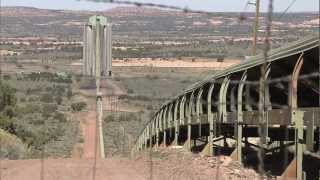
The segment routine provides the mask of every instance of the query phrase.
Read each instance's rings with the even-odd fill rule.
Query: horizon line
[[[102,12],[111,10],[117,8],[121,7],[126,8],[141,8],[152,9],[156,9],[164,11],[171,11],[182,12],[183,14],[183,11],[177,10],[168,9],[164,8],[150,7],[139,7],[132,5],[118,5],[115,7],[105,8],[107,9],[102,10],[98,10],[80,9],[69,9],[67,8],[63,9],[49,8],[45,8],[30,6],[12,6],[2,5],[4,6],[0,6],[0,10],[2,8],[33,8],[41,10],[64,11],[78,11],[97,12]],[[254,11],[243,12],[240,10],[238,11],[206,11],[204,12],[213,13],[242,13],[246,14],[255,13]],[[319,12],[315,11],[293,11],[285,13],[287,14],[306,13],[312,13],[319,14]],[[274,11],[274,13],[283,13],[283,11]],[[269,13],[267,11],[262,11],[261,14]],[[197,9],[190,9],[193,10],[197,11]]]

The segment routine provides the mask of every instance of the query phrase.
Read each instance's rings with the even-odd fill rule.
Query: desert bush
[[[129,89],[126,91],[130,94],[133,94],[134,92],[134,90],[130,89]]]
[[[61,96],[57,96],[56,95],[55,100],[58,105],[61,105],[63,100]]]
[[[0,112],[7,106],[14,106],[16,103],[16,95],[15,97],[16,90],[6,84],[0,82]]]
[[[40,99],[40,101],[47,103],[49,103],[53,102],[53,96],[50,94],[46,93],[42,95]]]
[[[42,105],[42,109],[41,113],[42,111],[42,116],[47,118],[47,117],[51,116],[51,114],[57,111],[58,107],[58,105],[56,104],[44,104]]]
[[[3,79],[6,80],[10,80],[11,78],[12,77],[8,74],[4,74],[6,75],[3,75]]]
[[[116,120],[116,117],[113,115],[109,115],[103,119],[105,120],[103,121],[107,122],[111,122]]]
[[[27,146],[23,144],[23,142],[17,137],[1,129],[0,130],[0,142],[1,146],[0,151],[0,157],[1,159],[6,158],[13,160],[20,159],[27,157],[29,153],[28,150]]]
[[[72,103],[71,106],[72,110],[77,112],[81,111],[87,107],[87,103],[85,102],[75,102],[77,103]]]

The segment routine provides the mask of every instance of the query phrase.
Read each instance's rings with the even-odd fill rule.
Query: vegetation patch
[[[4,81],[0,81],[0,128],[2,136],[1,141],[0,156],[4,158],[16,159],[23,158],[40,158],[41,156],[68,157],[74,145],[78,140],[79,136],[78,127],[78,123],[71,118],[68,114],[73,108],[71,100],[73,95],[71,86],[72,81],[69,75],[63,74],[60,75],[47,73],[42,73],[38,74],[29,74],[22,77],[16,76]],[[9,145],[5,143],[10,139],[15,139],[14,143]],[[80,104],[81,108],[85,105]]]

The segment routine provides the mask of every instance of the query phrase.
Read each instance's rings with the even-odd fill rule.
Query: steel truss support
[[[153,146],[153,141],[154,127],[154,122],[153,119],[150,123],[150,127],[151,125],[150,130],[151,130],[150,133],[150,148],[154,147]]]
[[[221,124],[227,121],[227,110],[226,99],[227,91],[230,81],[229,76],[225,77],[221,85],[219,93],[219,97],[218,114],[217,120],[216,123],[215,121],[216,127],[218,123],[220,127],[221,125]],[[220,128],[216,128],[216,133],[215,137],[221,136],[220,135]]]
[[[145,149],[149,148],[148,147],[148,128],[149,130],[148,125],[145,129],[143,135],[144,133],[144,139]]]
[[[169,104],[171,105],[167,105],[169,106],[169,110],[168,115],[167,123],[169,130],[169,136],[170,142],[171,144],[172,135],[173,137],[172,129],[173,115],[172,110],[173,112],[173,103]]]
[[[187,125],[187,139],[184,145],[184,146],[187,150],[191,150],[191,143],[192,127],[192,109],[194,105],[194,96],[195,92],[194,90],[191,94],[187,103],[188,104],[187,107],[186,111]]]
[[[159,146],[159,127],[160,129],[159,125],[159,121],[161,113],[161,111],[158,111],[157,115],[156,115],[154,123],[155,123],[155,133],[156,131],[155,136],[156,141],[155,144],[155,148],[157,149]]]
[[[242,162],[242,133],[243,113],[242,104],[243,100],[243,92],[245,84],[245,82],[247,78],[247,72],[244,72],[241,78],[241,80],[238,86],[237,105],[237,120],[235,125],[235,129],[236,147],[236,160],[240,162]]]
[[[315,140],[314,136],[315,130],[315,112],[313,112],[311,116],[313,117],[309,117],[305,119],[309,120],[307,121],[306,136],[306,149],[311,152],[315,151],[314,150],[314,144]]]
[[[227,91],[230,81],[229,77],[225,77],[222,84],[220,88],[219,97],[219,106],[218,111],[219,117],[218,115],[219,120],[219,124],[220,123],[226,122],[227,118],[227,104],[226,99]]]
[[[178,98],[175,102],[174,110],[173,119],[174,124],[175,128],[175,134],[174,145],[177,145],[175,146],[179,145],[178,139],[179,137],[179,124],[178,120],[179,122],[178,117],[178,107],[180,103],[180,101]]]
[[[213,143],[215,135],[216,130],[215,127],[216,127],[215,124],[213,114],[211,110],[212,102],[212,95],[214,87],[214,83],[212,83],[209,88],[207,96],[207,117],[209,124],[209,139],[207,144],[201,153],[204,155],[211,156],[213,156]]]
[[[179,106],[180,104],[179,109],[179,124],[184,124],[184,112],[186,99],[186,95],[184,95],[181,100]]]
[[[282,177],[296,178],[297,180],[301,180],[305,179],[305,174],[302,167],[304,148],[305,150],[304,139],[304,112],[300,110],[298,110],[298,96],[297,92],[298,88],[298,78],[304,61],[303,57],[304,53],[301,53],[301,54],[295,65],[291,78],[291,80],[289,84],[289,105],[291,109],[291,123],[294,125],[295,129],[295,158],[290,164],[286,170],[283,174]]]
[[[259,83],[259,104],[260,120],[259,118],[261,141],[261,146],[265,146],[267,145],[268,129],[268,123],[267,110],[269,110],[271,106],[270,103],[269,90],[269,86],[267,83],[268,78],[270,71],[270,64],[266,65],[262,65],[261,70],[261,75]]]
[[[162,118],[163,126],[163,144],[165,148],[167,145],[167,135],[166,130],[168,126],[167,125],[168,111],[168,107],[167,105],[164,109],[164,114]]]
[[[198,128],[199,128],[198,132],[199,133],[198,135],[200,139],[202,136],[201,128],[202,128],[200,116],[201,106],[202,106],[201,101],[202,96],[203,92],[203,88],[201,88],[198,92],[196,102],[196,113],[197,123],[199,124]]]

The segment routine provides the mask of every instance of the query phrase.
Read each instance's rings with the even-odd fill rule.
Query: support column
[[[303,119],[304,115],[304,112],[297,110],[298,106],[298,97],[297,93],[298,89],[298,80],[301,69],[304,61],[303,56],[304,54],[302,53],[297,61],[292,75],[291,84],[291,108],[292,112],[291,116],[292,116],[291,122],[295,122],[295,132],[296,158],[296,176],[297,180],[303,180],[304,175],[302,167],[303,158],[304,144],[304,136],[303,131],[304,123]]]
[[[229,77],[225,77],[220,88],[219,96],[218,117],[219,122],[217,123],[221,123],[226,122],[226,97],[228,86],[230,82],[230,81]]]
[[[163,133],[163,122],[164,108],[166,107],[162,107],[160,112],[159,123],[159,135],[158,133],[159,139],[159,148],[161,146],[162,142],[160,140],[161,136],[160,135],[162,131]]]
[[[187,141],[185,143],[184,147],[189,150],[191,150],[191,139],[192,127],[191,120],[192,122],[191,115],[192,117],[192,112],[194,97],[194,91],[193,91],[190,96],[188,103],[187,116],[187,125],[188,129],[187,136]]]
[[[296,154],[295,152],[296,160],[296,174],[297,180],[303,180],[304,175],[303,170],[302,164],[303,160],[304,142],[304,134],[303,122],[304,112],[302,111],[298,111],[298,110],[292,112],[292,119],[295,123],[295,138]]]
[[[150,123],[150,147],[152,150],[153,146],[153,140],[154,128],[154,124],[153,119]]]
[[[198,130],[199,134],[198,135],[200,139],[202,136],[201,128],[202,128],[200,116],[200,109],[201,107],[199,106],[202,106],[201,102],[202,92],[203,94],[203,89],[201,88],[198,93],[197,95],[196,106],[196,113],[197,121],[199,124],[199,128]]]
[[[238,86],[238,90],[237,107],[237,121],[235,129],[235,135],[237,144],[236,149],[237,158],[236,159],[237,161],[242,162],[242,132],[243,114],[242,106],[243,96],[243,91],[247,77],[247,72],[244,72],[241,79],[240,83]]]
[[[159,111],[156,116],[155,121],[155,131],[156,129],[155,138],[156,140],[155,145],[156,150],[159,146],[159,123],[160,115],[160,111]]]
[[[169,105],[165,106],[164,111],[164,115],[162,120],[163,122],[163,144],[165,148],[167,145],[167,135],[166,131],[167,127],[168,110],[168,106]]]
[[[304,143],[304,133],[303,135],[304,127],[304,112],[299,110],[298,109],[298,97],[297,93],[298,87],[298,78],[304,61],[303,57],[304,53],[302,53],[297,61],[292,74],[291,79],[289,86],[289,105],[291,109],[291,123],[294,124],[295,130],[295,159],[291,162],[286,170],[283,174],[282,177],[287,178],[295,178],[298,180],[303,180],[304,178],[304,174],[302,166],[303,159]]]
[[[315,151],[314,150],[314,142],[315,142],[314,140],[315,126],[314,122],[315,112],[312,112],[312,113],[311,117],[308,117],[306,132],[306,149],[311,152]]]
[[[214,124],[213,115],[211,110],[212,104],[212,95],[214,87],[214,83],[212,83],[209,88],[207,96],[207,117],[209,124],[209,138],[208,143],[205,147],[203,151],[200,153],[204,154],[202,155],[213,156],[213,145],[214,131]]]
[[[152,132],[151,127],[152,129],[150,122],[148,124],[148,134],[147,134],[149,142],[148,145],[149,145],[148,148],[152,148],[152,134],[151,130]]]
[[[172,129],[173,115],[172,110],[173,112],[173,104],[174,102],[170,104],[169,107],[168,121],[169,135],[170,144],[171,144],[171,140],[173,135]]]
[[[180,117],[179,120],[179,124],[184,124],[184,112],[186,97],[186,95],[184,95],[180,103],[179,114],[180,114],[179,117]]]
[[[179,124],[178,120],[179,121],[177,117],[178,115],[178,107],[180,103],[179,104],[179,99],[176,99],[176,100],[174,108],[174,112],[173,117],[174,117],[173,121],[175,126],[175,134],[174,145],[178,146],[179,144],[178,140],[179,136]]]
[[[160,111],[159,117],[158,120],[158,130],[159,128],[158,133],[158,145],[159,147],[161,143],[160,140],[160,134],[163,130],[163,120],[162,122],[163,118],[163,110],[164,112],[163,107]]]
[[[260,127],[261,143],[262,147],[267,146],[268,128],[268,121],[267,112],[266,112],[270,107],[269,90],[267,82],[270,71],[270,64],[266,65],[262,65],[261,70],[261,75],[259,83],[259,104],[260,120],[259,118],[260,123]]]
[[[148,135],[147,137],[148,131],[148,126],[146,126],[146,128],[144,132],[144,139],[145,149],[148,149]]]
[[[221,126],[222,123],[226,122],[226,99],[227,89],[230,81],[229,77],[225,77],[220,88],[219,94],[219,98],[218,115],[218,120],[217,125]],[[221,136],[221,131],[219,127],[218,130],[216,134],[217,138],[219,136]],[[221,146],[224,146],[224,144],[221,144]]]

